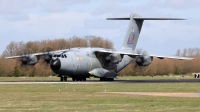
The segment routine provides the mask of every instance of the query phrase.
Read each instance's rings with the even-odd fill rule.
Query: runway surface
[[[29,81],[25,81],[19,82],[20,81],[14,82],[16,81],[10,81],[0,82],[0,84],[112,84],[127,83],[183,83],[181,82],[188,83],[200,83],[200,79],[182,79],[178,80],[174,79],[158,79],[154,80],[123,80],[107,81],[96,81],[98,80],[94,81],[79,81],[81,82],[77,81],[73,82],[73,81],[62,82],[50,81],[42,81],[44,82],[40,81],[35,82],[33,81],[34,82]]]

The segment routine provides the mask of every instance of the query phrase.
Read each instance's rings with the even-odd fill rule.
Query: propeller
[[[147,51],[145,51],[141,49],[137,49],[136,52],[136,53],[140,55],[136,57],[135,60],[134,64],[133,65],[133,69],[136,73],[137,72],[143,73],[147,71],[149,67],[148,65],[150,65],[152,60],[152,59]]]
[[[105,60],[111,62],[113,64],[117,64],[122,61],[123,55],[122,55],[118,53],[114,53],[107,55],[105,58]],[[113,51],[115,51],[114,49]]]
[[[43,53],[44,53],[41,57],[40,55],[40,59],[39,64],[42,68],[47,69],[51,68],[50,67],[50,61],[52,57],[52,55],[51,51],[54,51],[54,49],[50,47],[44,47],[39,51]]]
[[[16,59],[16,66],[17,66],[19,70],[24,71],[29,71],[33,69],[35,64],[38,62],[38,61],[35,55],[31,54],[33,53],[31,49],[23,49],[19,50],[17,54],[15,54],[21,56],[21,58]]]

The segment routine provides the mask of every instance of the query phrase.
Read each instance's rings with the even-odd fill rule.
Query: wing
[[[128,55],[132,57],[140,56],[143,54],[138,54],[133,52],[132,50],[132,52],[123,50],[117,51],[116,51],[112,49],[101,49],[99,50],[94,50],[94,52],[106,53],[117,54]],[[150,57],[155,57],[160,59],[169,58],[167,59],[172,59],[187,60],[194,60],[194,58],[186,57],[172,56],[157,55],[150,55]]]
[[[69,51],[69,49],[62,49],[64,50],[59,50],[48,52],[37,53],[29,54],[25,54],[28,55],[32,55],[39,56],[47,54],[47,53],[52,54],[58,53],[65,52]],[[20,58],[26,55],[17,55],[19,56],[14,56],[4,57],[7,59],[11,59]]]
[[[186,57],[173,56],[169,56],[157,55],[149,55],[152,57],[156,57],[160,59],[168,58],[169,59],[173,59],[186,60],[194,60],[194,58]]]

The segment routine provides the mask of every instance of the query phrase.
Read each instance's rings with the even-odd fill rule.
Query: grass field
[[[150,84],[152,83],[144,84],[139,84],[135,83],[133,84],[87,84],[81,85],[65,84],[31,85],[0,85],[0,111],[25,111],[23,112],[31,111],[35,112],[36,111],[40,112],[42,111],[46,112],[47,111],[84,111],[86,112],[91,111],[131,111],[138,111],[142,112],[147,111],[180,111],[184,112],[191,111],[200,111],[200,98],[181,98],[173,97],[151,96],[125,95],[121,94],[109,94],[106,92],[196,92],[200,92],[200,83],[160,83]],[[188,75],[183,77],[181,76],[158,76],[150,77],[146,76],[128,77],[119,77],[115,80],[140,80],[163,79],[190,79],[194,77]],[[59,77],[1,77],[0,81],[59,81]],[[93,78],[89,78],[86,80],[97,80],[99,79]],[[71,81],[71,78],[68,79]]]
[[[45,84],[9,85],[0,85],[0,112],[12,112],[16,111],[21,112],[25,112],[29,111],[36,112],[62,112],[66,111],[87,112],[103,112],[107,111],[112,112],[122,112],[127,111],[131,112],[135,111],[144,112],[163,111],[192,112],[196,112],[200,111],[200,98],[193,98],[173,97],[151,96],[127,95],[106,93],[109,92],[196,92],[196,93],[200,92],[200,83],[149,83],[143,84],[136,83],[132,84],[81,84]],[[36,78],[38,80],[42,80],[44,79]],[[125,78],[131,78],[130,76]],[[32,80],[31,78],[28,80]]]

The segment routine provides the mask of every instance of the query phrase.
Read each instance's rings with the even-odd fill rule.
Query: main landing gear
[[[86,80],[85,76],[84,78],[79,78],[73,77],[72,80],[75,81],[86,81]]]
[[[114,78],[100,78],[100,81],[114,81]]]
[[[86,81],[86,77],[72,77],[72,80],[75,81]],[[58,75],[59,78],[60,76],[60,81],[63,82],[67,81],[67,77],[64,75]]]
[[[72,81],[86,81],[86,77],[72,77]],[[67,76],[63,75],[58,75],[59,78],[60,76],[60,81],[63,82],[67,81]],[[114,81],[114,78],[100,78],[100,81]]]

